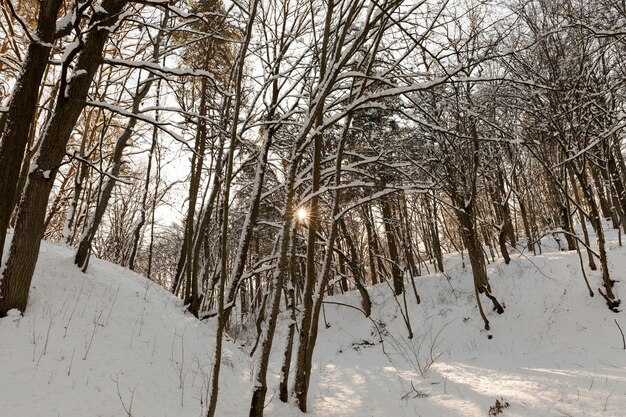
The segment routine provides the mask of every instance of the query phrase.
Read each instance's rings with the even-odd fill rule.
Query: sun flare
[[[305,207],[301,207],[296,210],[296,216],[298,221],[301,222],[306,222],[309,216],[309,212],[307,208]]]

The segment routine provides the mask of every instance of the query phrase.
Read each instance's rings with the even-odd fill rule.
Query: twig
[[[415,394],[411,397],[414,398],[424,398],[428,396],[429,395],[425,393],[416,389],[414,385],[413,381],[410,382],[411,386],[411,390],[401,397],[401,399],[408,399],[409,396],[414,393]]]
[[[134,394],[139,385],[139,383],[137,383],[133,389],[128,391],[132,392],[131,393],[130,402],[128,407],[126,407],[126,405],[123,399],[119,389],[119,374],[118,374],[115,379],[111,378],[116,384],[117,391],[118,397],[121,403],[123,408],[126,413],[127,417],[132,417],[132,406],[134,398]]]
[[[67,335],[67,333],[71,322],[75,312],[81,296],[83,292],[83,288],[85,280],[83,280],[81,286],[80,293],[79,293],[71,313],[68,319],[67,323],[65,327],[65,331],[63,337],[64,339]]]
[[[23,19],[19,14],[15,8],[11,0],[6,0],[7,3],[12,15],[19,24],[26,35],[32,43],[36,44],[47,45],[39,39],[33,36],[30,31],[28,26]]]
[[[626,350],[626,340],[623,332],[621,327],[615,318],[614,320],[621,334],[623,343],[623,349]]]
[[[119,294],[120,286],[122,285],[118,285],[118,287],[112,304],[107,317],[106,321],[105,326],[108,326],[110,317],[115,304]]]
[[[77,160],[80,162],[84,163],[100,174],[106,176],[112,180],[128,185],[132,185],[133,183],[116,176],[114,176],[108,172],[102,170],[94,163],[90,161],[85,158],[80,156],[74,151],[73,153],[66,152],[66,156],[68,156],[72,160]]]
[[[48,328],[46,334],[46,336],[44,346],[40,354],[37,362],[37,366],[39,366],[40,361],[43,355],[45,355],[47,351],[47,349],[50,333],[52,322],[52,311],[50,306],[48,304],[48,306],[50,317]]]
[[[615,391],[611,391],[607,396],[605,402],[603,411],[606,412],[607,410],[608,401],[610,397],[613,393]]]
[[[95,335],[98,327],[99,323],[98,323],[104,311],[105,310],[101,310],[100,313],[97,318],[95,316],[94,319],[94,325],[91,337],[89,342],[87,346],[86,344],[86,349],[85,354],[82,360],[86,360],[92,344]]]
[[[69,366],[67,375],[70,376],[73,363],[74,356],[76,347],[75,345],[73,348],[72,356],[71,357],[70,366]]]

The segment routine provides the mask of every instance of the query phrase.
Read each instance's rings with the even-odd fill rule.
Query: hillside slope
[[[326,314],[331,327],[322,331],[318,349],[313,408],[318,415],[365,416],[405,416],[442,417],[487,416],[491,406],[503,398],[511,405],[504,412],[504,416],[626,416],[626,354],[616,320],[626,329],[626,314],[609,311],[600,295],[590,298],[578,267],[577,253],[555,251],[538,256],[516,255],[509,266],[498,260],[488,266],[493,291],[506,308],[504,314],[488,313],[492,330],[485,331],[475,303],[470,272],[462,267],[459,255],[447,258],[449,281],[442,275],[419,277],[416,282],[422,301],[418,306],[409,290],[409,315],[415,337],[410,341],[397,303],[383,285],[370,289],[375,306],[372,318],[385,333],[381,344],[374,324],[360,317],[358,312],[335,305],[327,305]],[[622,280],[626,272],[626,251],[612,242],[610,254],[611,269],[614,279]],[[349,294],[332,300],[358,306],[357,294]],[[600,271],[588,273],[594,290],[601,284]],[[486,310],[491,306],[488,300],[482,300]],[[625,283],[617,283],[618,291]]]
[[[28,307],[24,317],[7,317],[0,321],[0,415],[8,417],[87,416],[101,417],[126,416],[125,408],[134,416],[172,417],[199,416],[212,366],[214,330],[212,323],[197,321],[193,316],[183,313],[181,302],[162,288],[141,276],[119,266],[92,258],[87,275],[73,265],[74,252],[63,246],[44,242],[35,273]],[[222,366],[222,398],[219,415],[226,415],[239,403],[237,394],[229,396],[229,392],[249,384],[249,378],[231,364],[243,360],[243,353],[227,341],[224,352],[225,362],[232,366]]]
[[[510,403],[503,416],[626,416],[626,355],[615,319],[626,329],[626,314],[609,312],[600,296],[588,297],[575,253],[545,249],[542,256],[514,255],[510,266],[498,260],[488,266],[494,292],[507,308],[502,316],[490,311],[491,331],[484,331],[471,288],[471,275],[457,254],[446,259],[447,275],[429,275],[415,279],[422,302],[418,306],[411,291],[406,295],[414,338],[409,340],[401,311],[402,299],[395,300],[385,284],[369,289],[374,304],[371,321],[351,306],[359,306],[358,293],[333,296],[325,306],[326,325],[321,322],[309,397],[312,416],[486,416],[498,398]],[[72,251],[60,245],[44,243],[33,283],[29,307],[24,317],[16,315],[0,320],[0,413],[6,417],[63,416],[200,416],[206,399],[207,385],[211,370],[214,329],[212,322],[199,322],[183,312],[181,302],[143,277],[106,262],[93,260],[86,275],[72,265]],[[225,343],[218,416],[246,416],[250,398],[252,363],[244,349],[231,342]],[[282,404],[271,390],[277,386],[286,322],[281,323],[275,345],[266,416],[284,417],[301,415],[294,407]],[[613,277],[620,281],[626,273],[626,249],[617,246],[615,235],[609,252]],[[589,274],[595,289],[601,281],[598,270]]]

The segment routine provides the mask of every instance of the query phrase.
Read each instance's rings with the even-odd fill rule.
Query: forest
[[[249,417],[262,416],[269,399],[268,373],[281,319],[290,322],[280,341],[282,364],[277,399],[307,412],[314,353],[327,298],[356,291],[360,315],[372,315],[371,286],[384,287],[396,305],[410,340],[418,323],[407,313],[410,304],[425,299],[420,278],[433,273],[446,277],[445,257],[457,254],[471,274],[475,318],[486,332],[499,314],[507,321],[507,306],[488,270],[492,263],[542,255],[549,237],[558,251],[575,253],[578,285],[604,309],[619,313],[622,278],[611,266],[607,234],[615,234],[620,248],[626,227],[626,164],[623,151],[626,99],[626,4],[619,0],[171,0],[1,0],[0,29],[0,249],[0,318],[29,312],[29,294],[43,240],[72,247],[74,267],[87,275],[95,258],[115,263],[145,276],[181,299],[181,308],[201,321],[215,323],[215,342],[208,347],[214,357],[207,388],[206,417],[217,416],[223,345],[233,334],[250,333],[255,365]]]

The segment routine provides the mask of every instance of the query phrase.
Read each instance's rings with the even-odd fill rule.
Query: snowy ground
[[[600,296],[588,297],[575,252],[552,251],[539,256],[514,255],[510,266],[498,260],[488,266],[494,292],[506,306],[505,314],[489,313],[491,332],[484,331],[471,288],[471,274],[462,267],[459,255],[447,257],[449,282],[442,274],[416,278],[422,303],[417,305],[410,290],[407,299],[414,338],[409,340],[398,304],[385,284],[369,289],[374,305],[371,321],[355,309],[330,303],[324,307],[329,328],[321,323],[309,398],[312,416],[394,417],[399,416],[486,416],[498,398],[510,403],[502,416],[626,416],[626,355],[615,319],[626,330],[626,313],[611,313]],[[201,416],[211,367],[214,330],[212,322],[199,322],[182,312],[181,303],[165,291],[140,276],[104,261],[92,260],[88,274],[82,274],[72,264],[73,252],[61,245],[43,244],[26,316],[0,319],[0,416],[12,417],[133,416],[168,417]],[[250,377],[254,364],[236,342],[225,343],[218,416],[246,416],[252,387]],[[294,407],[280,403],[276,392],[284,326],[278,329],[266,416],[285,417],[301,415]],[[609,258],[618,293],[626,298],[626,252],[613,238]],[[335,296],[329,301],[360,306],[357,293]],[[600,285],[600,272],[589,272],[594,290]]]

